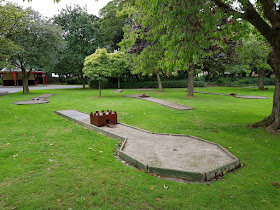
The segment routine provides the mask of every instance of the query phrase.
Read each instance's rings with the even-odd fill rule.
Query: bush
[[[148,88],[158,88],[158,82],[156,81],[140,81],[138,82],[121,82],[121,88],[125,89],[129,89]],[[162,84],[163,88],[187,88],[187,80],[179,80],[175,81],[162,81]],[[102,88],[113,89],[117,88],[117,83],[113,83],[109,81],[107,81],[102,83]],[[199,79],[197,82],[195,79],[194,84],[194,86],[197,87],[203,87],[207,85],[207,84],[203,79]],[[89,86],[92,88],[98,88],[98,81],[92,80],[89,81]]]
[[[2,85],[2,79],[0,77],[0,85]]]
[[[213,84],[225,86],[254,86],[258,85],[258,77],[220,77],[214,82],[213,83]],[[264,80],[264,85],[275,85],[275,78],[271,78],[265,77]]]
[[[81,79],[73,78],[67,78],[66,81],[67,84],[82,84],[82,80]]]

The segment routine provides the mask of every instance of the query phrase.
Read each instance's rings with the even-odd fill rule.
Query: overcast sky
[[[100,9],[104,7],[110,0],[97,0],[99,1],[93,0],[62,0],[58,3],[54,3],[54,0],[33,0],[29,3],[28,0],[24,0],[26,1],[24,3],[23,0],[7,0],[7,1],[18,4],[25,7],[33,7],[31,8],[38,11],[43,15],[49,17],[51,17],[57,14],[59,10],[66,7],[66,5],[72,5],[77,4],[81,6],[82,7],[86,6],[89,14],[93,14],[97,16]]]

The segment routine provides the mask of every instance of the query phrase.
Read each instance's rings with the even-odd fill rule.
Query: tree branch
[[[252,25],[256,27],[261,34],[265,37],[270,44],[274,43],[273,42],[272,34],[271,32],[272,28],[271,27],[260,15],[255,9],[253,5],[251,4],[249,0],[243,1],[245,0],[241,1],[240,0],[238,1],[242,4],[244,12],[244,19],[251,23]]]
[[[242,18],[243,18],[243,14],[233,9],[229,6],[224,3],[220,0],[212,0],[212,2],[214,2],[218,7],[222,9],[227,13],[237,14]]]
[[[265,16],[267,17],[271,24],[273,29],[279,28],[280,26],[280,15],[279,11],[276,10],[276,5],[273,0],[260,0],[261,4],[262,3]]]
[[[223,4],[222,0],[212,0],[215,4],[226,12],[229,13],[238,14],[240,17],[241,18],[246,20],[252,24],[267,40],[270,44],[272,44],[273,40],[271,32],[272,29],[269,24],[265,21],[264,20],[255,9],[253,5],[251,4],[249,0],[238,1],[240,2],[243,7],[244,13],[239,12],[234,10],[230,7],[224,3]],[[261,0],[261,2],[269,1],[269,2],[274,0]]]

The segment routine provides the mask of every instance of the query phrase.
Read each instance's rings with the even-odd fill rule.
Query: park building
[[[21,69],[17,68],[13,68],[9,69],[5,68],[0,71],[0,74],[2,82],[2,86],[13,86],[17,87],[18,86],[22,86],[22,73]],[[40,84],[47,85],[47,75],[45,72],[38,70],[34,70],[36,71],[32,71],[28,79],[28,85],[36,85]]]

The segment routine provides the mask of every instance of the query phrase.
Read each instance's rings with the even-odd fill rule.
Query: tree
[[[27,13],[28,12],[21,9],[22,8],[17,7],[13,4],[7,3],[4,5],[1,4],[4,1],[0,0],[0,64],[0,68],[5,67],[7,63],[7,59],[15,52],[19,50],[19,46],[18,46],[12,41],[13,37],[20,33],[25,25],[27,24],[27,18],[26,20]]]
[[[129,70],[130,68],[129,62],[128,61],[124,52],[116,51],[118,52],[110,53],[108,54],[109,58],[110,65],[108,66],[111,68],[112,76],[118,78],[118,87],[120,90],[120,78],[122,74],[123,74],[125,70]]]
[[[114,50],[118,50],[119,47],[118,44],[123,38],[123,33],[124,35],[123,28],[124,26],[127,22],[128,16],[126,12],[123,11],[128,7],[126,7],[129,0],[114,0],[109,2],[106,6],[102,8],[99,12],[100,20],[99,18],[98,24],[100,25],[100,29],[103,36],[103,47],[105,47],[109,52],[113,52]]]
[[[85,88],[85,81],[82,70],[85,57],[93,52],[98,48],[100,41],[100,35],[99,30],[96,25],[98,18],[95,16],[87,13],[86,9],[82,8],[77,5],[73,6],[75,7],[68,6],[60,11],[60,14],[54,17],[54,23],[62,27],[63,31],[63,36],[67,43],[65,51],[61,55],[60,59],[62,64],[58,65],[63,68],[63,72],[69,72],[73,75],[78,76],[83,80],[83,88]]]
[[[134,39],[134,44],[139,38],[147,40],[149,48],[141,52],[140,56],[147,57],[146,53],[150,55],[156,53],[154,61],[158,70],[162,70],[167,75],[169,75],[176,71],[183,70],[188,71],[188,96],[193,96],[193,76],[196,69],[201,68],[203,63],[202,59],[212,55],[216,51],[206,51],[212,46],[216,46],[216,50],[220,46],[225,45],[225,41],[217,38],[218,37],[225,33],[223,29],[227,23],[219,10],[213,10],[208,1],[206,2],[201,0],[191,1],[158,1],[144,1],[136,0],[137,14],[134,21],[140,24],[140,34],[138,29],[133,35],[133,30],[128,30],[131,36],[127,39]],[[131,41],[126,42],[131,45]],[[224,24],[220,23],[224,20]]]
[[[125,58],[125,54],[123,52],[107,53],[107,51],[104,47],[103,49],[97,49],[96,52],[86,57],[85,59],[83,71],[85,75],[93,79],[98,81],[99,85],[99,96],[101,96],[101,83],[106,80],[110,77],[120,77],[124,69],[128,68],[128,64]]]
[[[268,55],[271,51],[270,45],[268,44],[266,40],[262,39],[262,37],[258,38],[255,34],[251,34],[247,37],[242,39],[242,43],[237,49],[237,50],[239,57],[239,63],[238,65],[242,64],[241,65],[245,66],[247,71],[254,72],[258,73],[258,86],[259,90],[264,90],[264,80],[265,72],[269,71],[273,71],[267,62],[267,59]]]
[[[272,49],[268,56],[268,63],[272,68],[276,78],[276,83],[274,92],[272,113],[267,117],[261,121],[254,124],[253,126],[256,127],[262,126],[266,127],[268,131],[275,133],[279,131],[280,127],[280,10],[279,6],[280,2],[279,0],[257,0],[254,5],[248,0],[238,0],[239,7],[235,7],[230,3],[233,1],[211,0],[228,15],[233,15],[237,17],[247,21],[253,25],[262,35],[267,41],[270,45]]]
[[[38,69],[45,71],[51,71],[57,61],[57,53],[63,49],[63,41],[61,35],[61,29],[58,27],[51,24],[45,20],[41,18],[40,14],[36,12],[29,9],[29,14],[28,16],[29,22],[24,29],[21,34],[18,34],[14,39],[14,41],[21,49],[16,52],[10,59],[11,63],[21,69],[22,73],[23,89],[23,93],[29,93],[28,82],[28,78],[33,70]]]

